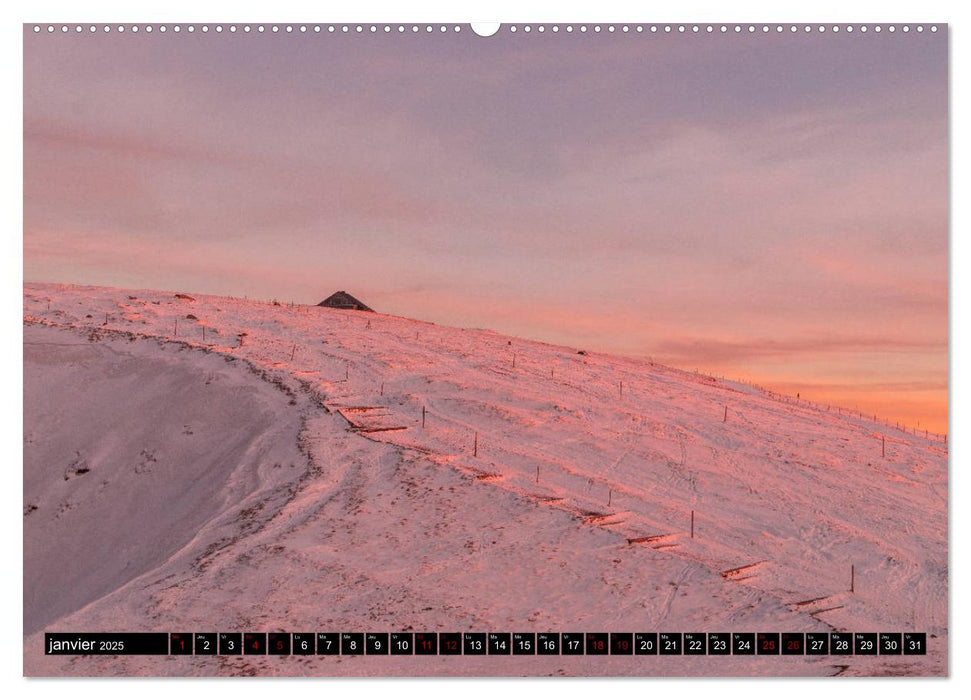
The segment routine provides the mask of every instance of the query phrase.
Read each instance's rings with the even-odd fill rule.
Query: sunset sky
[[[166,289],[315,303],[341,288],[382,312],[634,356],[733,377],[943,432],[947,430],[948,262],[947,32],[847,33],[689,34],[508,32],[485,38],[448,31],[364,34],[125,33],[37,34],[24,28],[24,280]]]

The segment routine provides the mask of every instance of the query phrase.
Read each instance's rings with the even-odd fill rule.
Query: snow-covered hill
[[[812,406],[745,386],[650,363],[378,314],[155,291],[29,284],[24,287],[25,424],[24,428],[25,670],[27,674],[540,675],[937,675],[947,673],[947,447],[941,438],[901,432],[834,408]],[[821,631],[927,631],[927,657],[53,657],[42,655],[43,630],[57,631]]]

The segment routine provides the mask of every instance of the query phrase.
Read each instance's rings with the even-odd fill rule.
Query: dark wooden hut
[[[336,292],[318,304],[318,306],[341,309],[346,309],[373,312],[373,310],[351,295],[342,290]]]

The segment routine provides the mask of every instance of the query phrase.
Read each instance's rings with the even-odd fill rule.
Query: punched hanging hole
[[[499,30],[502,24],[498,23],[473,23],[470,25],[473,32],[480,37],[489,37],[495,35]]]

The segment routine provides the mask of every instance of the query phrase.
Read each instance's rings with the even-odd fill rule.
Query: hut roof
[[[317,305],[330,308],[349,309],[372,312],[372,309],[345,291],[341,290],[334,293]]]

